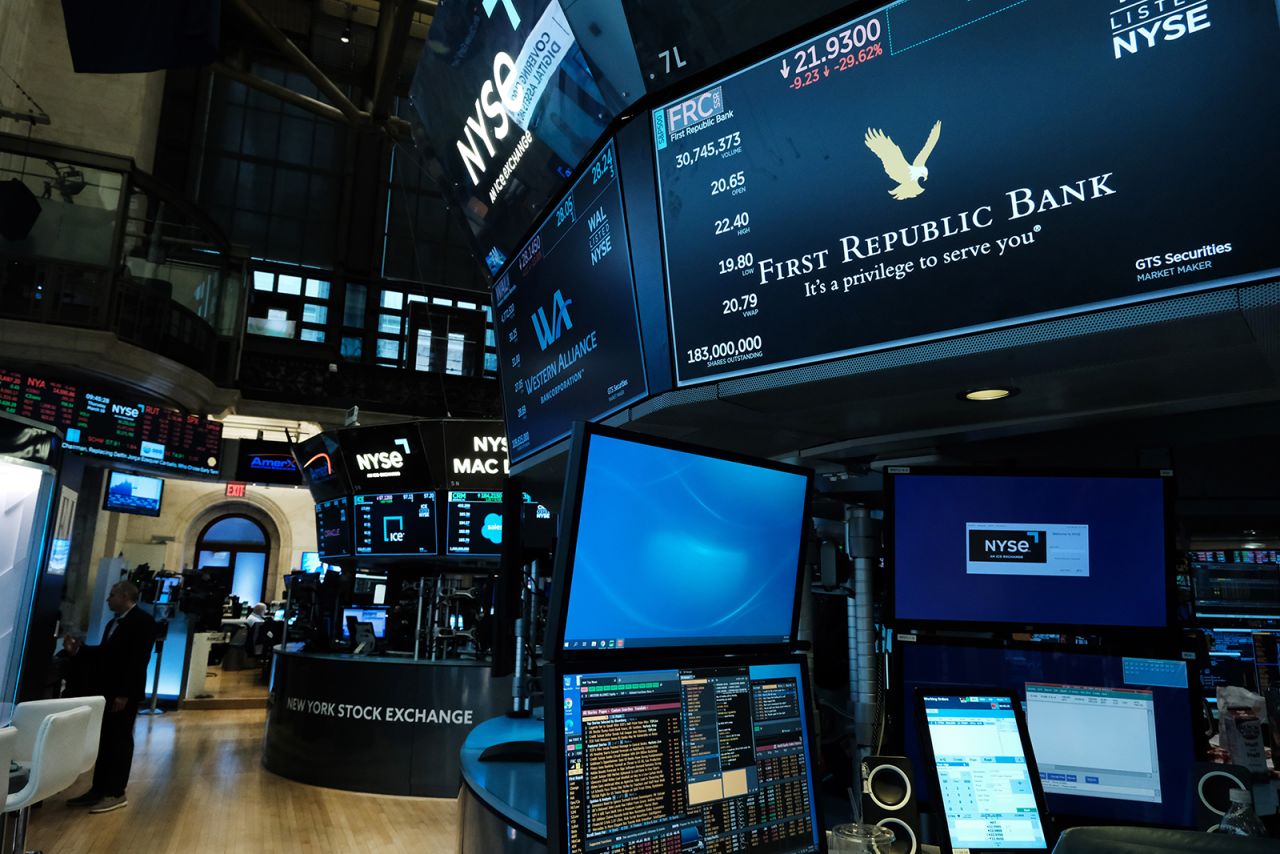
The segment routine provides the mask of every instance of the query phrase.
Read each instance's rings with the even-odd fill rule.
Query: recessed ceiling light
[[[959,397],[966,400],[975,401],[991,401],[1003,399],[1017,394],[1017,389],[1010,387],[982,387],[971,389],[961,393]]]

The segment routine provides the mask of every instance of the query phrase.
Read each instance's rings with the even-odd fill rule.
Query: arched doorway
[[[248,607],[264,599],[267,577],[267,565],[271,544],[268,534],[259,522],[244,514],[228,514],[216,518],[206,525],[197,538],[195,564],[196,569],[226,568],[230,584],[229,595],[237,596]]]

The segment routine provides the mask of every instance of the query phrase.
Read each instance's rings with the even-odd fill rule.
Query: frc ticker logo
[[[572,304],[572,300],[566,300],[558,288],[553,297],[550,321],[546,314],[545,308],[539,308],[531,319],[541,351],[545,351],[549,346],[557,341],[565,330],[572,329],[572,323],[568,308]]]
[[[930,132],[924,145],[912,162],[908,163],[900,147],[880,129],[868,129],[863,142],[880,160],[886,173],[898,185],[887,192],[900,201],[920,196],[925,191],[919,182],[928,180],[929,172],[925,165],[940,136],[941,122],[936,121]]]
[[[666,113],[667,128],[672,134],[686,129],[718,115],[724,111],[724,101],[721,87],[717,86],[667,108]]]
[[[1047,562],[1047,530],[969,530],[969,562],[1018,562],[1043,564]]]

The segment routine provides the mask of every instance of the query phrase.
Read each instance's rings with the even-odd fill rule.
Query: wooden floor
[[[219,666],[209,667],[206,679],[206,689],[215,699],[244,698],[265,699],[268,694],[268,687],[257,669],[233,671],[225,671]]]
[[[129,807],[97,816],[65,806],[66,799],[87,790],[89,777],[34,811],[27,847],[50,853],[101,854],[136,851],[151,854],[255,854],[259,852],[414,852],[418,854],[453,854],[456,850],[456,801],[357,794],[313,787],[280,778],[263,769],[260,762],[265,716],[265,711],[184,711],[151,718],[139,717],[135,733],[137,748],[128,793]]]

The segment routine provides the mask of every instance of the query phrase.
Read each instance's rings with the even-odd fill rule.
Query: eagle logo
[[[868,129],[864,139],[865,144],[880,160],[887,175],[893,180],[897,182],[897,186],[888,191],[896,200],[906,200],[920,195],[925,191],[920,182],[928,179],[929,173],[925,164],[940,136],[941,122],[937,121],[933,126],[924,145],[912,163],[908,163],[898,145],[880,129]]]

